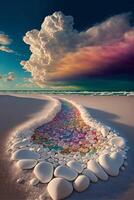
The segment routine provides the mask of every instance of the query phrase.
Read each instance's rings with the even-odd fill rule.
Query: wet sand
[[[110,178],[108,182],[104,182],[100,181],[96,184],[91,184],[88,190],[82,193],[77,193],[75,192],[67,199],[72,200],[80,200],[81,198],[84,200],[129,200],[133,199],[134,193],[134,161],[133,157],[134,153],[134,97],[103,97],[101,96],[97,97],[74,95],[52,95],[58,97],[65,97],[73,100],[85,106],[89,111],[91,115],[99,120],[112,127],[119,131],[121,135],[127,139],[130,149],[128,155],[128,161],[129,165],[125,171],[120,173],[119,177]],[[0,134],[1,138],[0,143],[0,150],[1,154],[0,161],[0,199],[5,200],[23,200],[27,199],[27,193],[23,193],[23,185],[19,185],[15,183],[15,180],[10,179],[11,171],[7,159],[4,155],[4,148],[6,139],[9,135],[11,130],[17,126],[21,123],[30,119],[32,114],[34,114],[42,109],[43,106],[48,103],[42,100],[33,99],[25,97],[26,98],[22,98],[7,96],[0,96]]]

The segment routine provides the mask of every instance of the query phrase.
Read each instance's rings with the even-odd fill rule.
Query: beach
[[[133,147],[134,143],[134,107],[133,109],[134,101],[134,97],[120,96],[94,96],[72,95],[49,95],[51,96],[59,98],[63,97],[74,101],[79,104],[84,106],[88,110],[91,115],[99,121],[113,128],[119,132],[127,141],[128,145],[130,149],[128,153],[128,166],[125,171],[121,172],[119,176],[115,178],[110,178],[109,181],[105,182],[100,181],[96,184],[91,184],[89,188],[84,192],[80,193],[74,192],[68,199],[72,200],[81,199],[86,200],[90,199],[95,200],[124,200],[133,199],[134,191],[134,171],[133,167],[134,165],[134,161],[133,157],[134,153]],[[5,155],[5,146],[6,142],[10,135],[13,129],[21,124],[26,122],[32,118],[33,116],[36,117],[36,114],[46,107],[46,110],[49,103],[48,100],[40,99],[42,95],[24,95],[19,95],[22,97],[18,97],[6,95],[1,95],[0,98],[0,136],[1,134],[0,147],[1,152],[0,165],[0,199],[6,200],[27,199],[29,191],[25,191],[25,186],[17,184],[15,180],[9,164],[9,159]]]

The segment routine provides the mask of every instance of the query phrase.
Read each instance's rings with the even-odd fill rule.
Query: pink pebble
[[[85,138],[85,135],[83,134],[78,134],[78,138],[83,139]]]

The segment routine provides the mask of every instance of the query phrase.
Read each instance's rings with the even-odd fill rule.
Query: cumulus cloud
[[[9,36],[2,32],[2,34],[0,31],[0,51],[6,52],[9,53],[14,53],[14,51],[7,46],[10,45],[12,42],[12,40]]]
[[[66,16],[61,12],[56,12],[50,16],[46,17],[43,22],[40,30],[34,30],[27,32],[24,38],[24,42],[30,46],[31,55],[28,61],[22,61],[21,63],[24,69],[31,73],[34,82],[41,86],[42,85],[46,84],[47,81],[51,80],[60,79],[68,77],[76,77],[83,73],[85,74],[89,74],[96,70],[94,69],[100,70],[100,66],[105,65],[109,66],[110,65],[116,61],[120,60],[122,56],[126,55],[131,48],[134,43],[134,29],[130,26],[129,19],[130,13],[122,14],[114,16],[99,24],[94,25],[85,31],[79,32],[73,28],[74,21],[72,16]]]
[[[13,72],[9,72],[6,77],[6,80],[9,81],[14,81],[15,79],[15,73]]]

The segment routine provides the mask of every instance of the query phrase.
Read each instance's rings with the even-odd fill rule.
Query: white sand
[[[134,97],[97,97],[74,95],[63,95],[60,97],[65,97],[85,106],[86,106],[92,116],[112,127],[115,127],[118,132],[128,140],[129,146],[133,148],[134,142],[134,132],[133,134],[134,126],[134,111],[133,107],[134,103]],[[128,155],[128,159],[129,165],[127,169],[117,178],[110,178],[110,181],[107,183],[101,181],[96,184],[92,185],[88,190],[80,194],[75,192],[69,199],[73,200],[77,199],[90,200],[88,199],[97,200],[127,199],[132,199],[134,194],[134,168],[133,170],[134,158],[132,160],[134,153],[132,148]],[[2,138],[1,143],[1,149],[9,133],[10,129],[15,127],[24,121],[26,121],[30,118],[30,114],[38,112],[47,102],[43,102],[43,100],[37,100],[25,98],[20,98],[5,96],[0,96],[0,119],[1,123],[0,128],[0,133]],[[0,199],[8,200],[17,199],[26,199],[25,195],[21,195],[22,191],[18,190],[17,185],[13,184],[11,188],[12,181],[10,181],[7,186],[8,177],[5,177],[6,171],[1,174],[2,179],[0,183],[1,185],[0,195]],[[2,162],[1,168],[4,172],[4,163],[7,161],[4,157],[4,153],[2,150],[1,162]],[[8,194],[5,188],[4,189],[5,184],[9,190]],[[8,108],[6,112],[4,108]],[[9,167],[5,169],[9,171]],[[6,173],[9,175],[11,173]],[[18,187],[24,188],[20,186]]]

